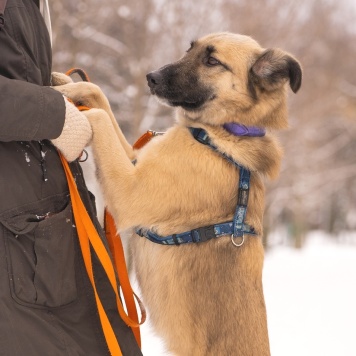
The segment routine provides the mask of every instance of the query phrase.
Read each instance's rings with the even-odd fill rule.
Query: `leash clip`
[[[243,245],[245,241],[244,234],[242,234],[242,241],[240,243],[236,243],[234,240],[235,237],[233,233],[231,236],[231,240],[232,244],[236,247],[241,247]],[[239,237],[238,235],[237,237]]]
[[[166,132],[161,132],[152,130],[148,130],[149,134],[150,132],[152,136],[157,136],[162,135]]]
[[[84,149],[81,154],[79,158],[79,162],[82,162],[80,163],[87,161],[87,160],[89,156],[88,152],[86,152],[88,151]],[[83,157],[84,155],[84,159]]]

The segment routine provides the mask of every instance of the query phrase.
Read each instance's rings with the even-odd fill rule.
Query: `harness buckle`
[[[202,227],[195,230],[198,232],[200,239],[199,241],[202,242],[207,241],[211,239],[216,237],[214,226],[215,225],[209,225],[211,226]]]
[[[148,130],[148,132],[149,132],[153,135],[151,136],[156,136],[163,135],[165,132],[156,131],[152,130]]]

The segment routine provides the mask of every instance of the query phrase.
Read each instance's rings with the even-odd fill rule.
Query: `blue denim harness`
[[[185,232],[162,237],[153,232],[142,229],[135,230],[137,234],[155,243],[166,245],[179,245],[189,243],[193,243],[202,242],[225,235],[230,235],[232,243],[236,246],[241,246],[244,242],[244,234],[256,235],[254,228],[244,223],[247,211],[247,207],[250,185],[250,171],[236,162],[229,156],[222,152],[220,152],[218,148],[212,144],[207,132],[203,129],[197,128],[189,128],[190,131],[195,139],[199,142],[209,147],[220,154],[226,159],[237,167],[240,171],[237,206],[235,212],[233,220],[228,222],[216,224],[195,229]],[[235,243],[234,238],[236,237],[242,237],[242,241],[239,243]]]

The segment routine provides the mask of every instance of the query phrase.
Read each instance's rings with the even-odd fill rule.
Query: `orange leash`
[[[117,231],[114,220],[111,214],[105,208],[104,221],[105,231],[110,250],[112,253],[124,298],[128,312],[128,316],[133,320],[138,323],[138,316],[135,302],[135,298],[140,308],[141,314],[141,321],[140,326],[146,319],[146,311],[144,305],[132,289],[128,275],[127,267],[124,256],[124,251],[121,238]],[[136,150],[142,147],[152,139],[156,134],[152,131],[147,131],[137,140],[133,146]],[[134,335],[139,346],[141,347],[140,328],[132,328]]]
[[[90,82],[90,79],[86,72],[83,69],[79,68],[70,68],[65,74],[68,76],[70,76],[75,73],[79,75],[83,81]]]
[[[105,209],[105,231],[110,250],[111,250],[118,275],[121,287],[128,313],[128,316],[137,323],[141,325],[146,319],[146,312],[143,304],[139,298],[134,292],[131,286],[128,275],[127,266],[124,257],[124,251],[121,238],[117,232],[114,220],[111,214]],[[141,346],[140,327],[132,328],[133,333],[140,348]],[[138,315],[135,302],[135,298],[140,308],[142,322],[138,323]]]
[[[102,304],[96,288],[93,271],[90,248],[90,244],[92,245],[110,280],[112,282],[113,273],[110,258],[91,220],[81,199],[75,182],[67,162],[64,157],[60,153],[60,158],[62,162],[67,179],[71,199],[74,218],[78,234],[79,241],[86,269],[95,294],[95,298],[105,338],[111,355],[114,356],[122,356],[121,350],[107,315]],[[117,294],[117,287],[114,292]]]
[[[60,158],[62,162],[67,179],[72,205],[74,218],[78,234],[81,249],[86,269],[93,288],[100,318],[105,338],[110,351],[111,355],[116,356],[122,355],[119,345],[109,320],[103,307],[97,291],[93,272],[90,248],[91,245],[106,273],[116,297],[118,311],[123,321],[134,330],[145,321],[145,311],[143,310],[141,323],[137,321],[137,313],[136,320],[132,320],[126,313],[123,307],[118,291],[114,267],[111,259],[82,201],[68,163],[60,153]],[[127,273],[126,266],[124,273],[121,270],[119,279],[125,281],[123,274]],[[125,264],[123,256],[118,256],[121,263]],[[130,285],[128,293],[133,293]],[[124,282],[122,288],[128,289]],[[126,290],[123,294],[127,294]],[[140,346],[140,340],[138,342]]]
[[[91,220],[81,199],[68,164],[64,158],[60,153],[60,156],[67,178],[78,235],[86,269],[93,288],[100,319],[106,341],[112,356],[122,356],[122,354],[117,339],[102,304],[96,288],[93,272],[91,258],[90,245],[92,246],[107,275],[116,296],[117,305],[118,311],[122,319],[132,330],[138,344],[141,348],[141,339],[139,326],[143,324],[146,319],[146,311],[141,301],[133,291],[129,279],[121,238],[117,233],[114,221],[111,215],[105,209],[105,231],[110,250],[113,256],[114,262],[121,287],[127,310],[127,315],[124,309],[118,291],[118,286],[116,281],[115,270],[110,257]],[[75,73],[79,74],[84,81],[89,81],[88,75],[81,69],[74,68],[65,73],[68,75]],[[135,299],[140,308],[141,314],[141,321],[139,322]],[[89,107],[77,105],[78,109],[82,111],[91,109]],[[142,144],[143,145],[152,138],[151,137]]]
[[[88,75],[83,69],[79,68],[70,68],[65,74],[68,76],[70,76],[75,73],[79,75],[83,81],[88,82],[90,82],[90,79]],[[66,99],[68,100],[72,103],[81,111],[85,111],[90,109],[89,107],[81,105],[82,104],[75,103],[69,98]]]
[[[155,135],[156,134],[152,131],[148,131],[145,133],[134,143],[133,148],[135,149],[139,149],[141,148],[149,142]]]

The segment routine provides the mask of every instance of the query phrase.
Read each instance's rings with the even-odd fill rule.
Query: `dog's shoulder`
[[[212,141],[218,148],[220,150],[232,158],[238,163],[253,171],[261,173],[271,179],[277,178],[280,170],[281,160],[283,155],[283,151],[276,137],[269,133],[262,137],[237,137],[228,133],[223,129],[219,127],[215,128],[207,128],[208,133]]]
[[[283,154],[282,149],[278,141],[271,133],[263,137],[237,137],[230,134],[221,128],[213,127],[205,125],[198,126],[206,130],[211,139],[213,144],[217,146],[219,150],[234,159],[234,160],[252,171],[256,171],[274,180],[278,175]],[[161,165],[165,163],[183,161],[187,164],[191,161],[196,161],[196,165],[200,163],[196,160],[201,160],[206,148],[193,137],[188,127],[184,125],[177,124],[166,131],[163,135],[153,138],[137,155],[138,161],[143,160],[153,166],[157,163]],[[213,156],[216,153],[211,152]]]
[[[189,151],[190,146],[189,141],[195,140],[190,134],[188,129],[183,127],[179,125],[175,125],[162,134],[154,137],[144,146],[140,149],[136,151],[138,162],[143,161],[152,163],[163,164],[167,160],[167,164],[172,161],[173,157],[175,162],[181,158],[185,157]]]

